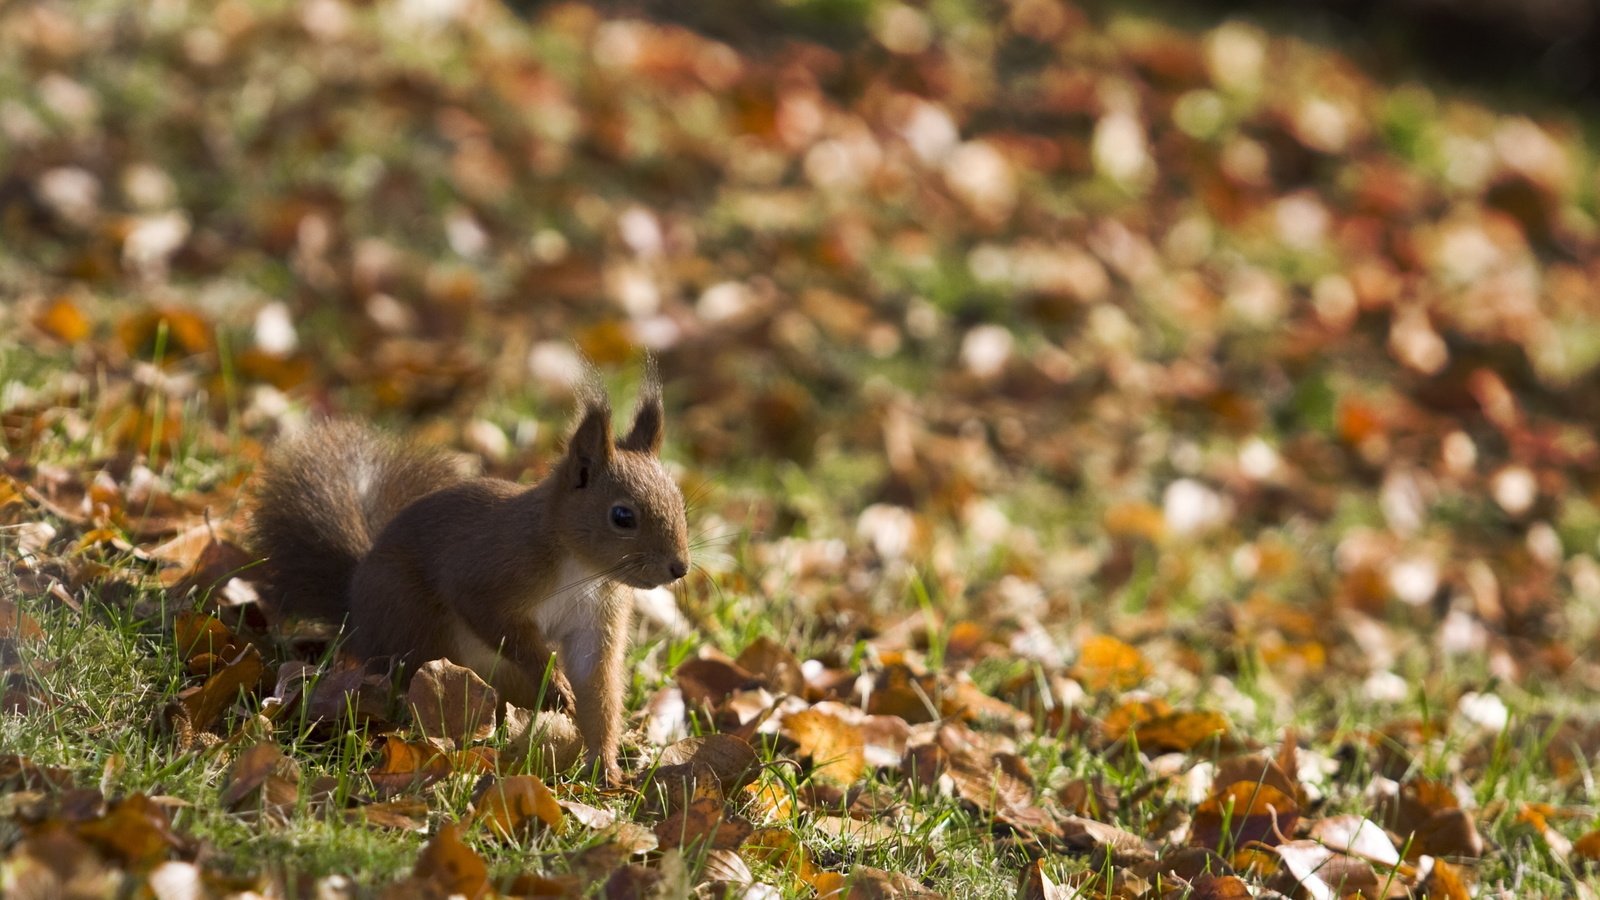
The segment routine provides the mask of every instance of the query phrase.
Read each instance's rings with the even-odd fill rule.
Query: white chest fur
[[[551,581],[548,595],[529,598],[530,615],[546,643],[558,652],[558,662],[570,681],[586,681],[598,663],[601,650],[602,629],[609,616],[607,606],[616,599],[609,596],[612,585],[597,570],[569,560]],[[483,641],[463,622],[456,622],[453,636],[459,663],[472,669],[487,679],[500,667],[508,665],[498,648]]]
[[[606,606],[614,599],[609,596],[612,587],[598,570],[569,559],[558,572],[551,593],[535,603],[532,613],[535,623],[546,640],[559,648],[560,663],[569,680],[575,682],[587,680],[598,663],[601,650],[602,629],[609,616]]]

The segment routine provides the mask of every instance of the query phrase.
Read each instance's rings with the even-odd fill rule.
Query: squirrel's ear
[[[568,444],[564,464],[569,483],[576,488],[586,488],[595,468],[609,465],[613,452],[613,444],[609,408],[602,405],[586,404],[584,415]]]
[[[629,432],[618,445],[621,449],[659,454],[663,439],[664,413],[659,390],[652,390],[641,396],[636,408],[634,422]]]
[[[658,455],[663,441],[664,417],[658,368],[654,356],[646,356],[645,369],[635,410],[634,421],[629,432],[618,445],[622,449]]]

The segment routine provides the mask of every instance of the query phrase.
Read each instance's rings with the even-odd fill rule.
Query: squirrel
[[[537,707],[553,650],[556,661],[552,682],[574,717],[591,767],[612,784],[621,781],[617,759],[625,690],[624,660],[635,590],[666,585],[687,575],[689,561],[683,496],[659,459],[664,423],[659,381],[649,368],[629,432],[614,442],[609,401],[592,376],[580,392],[580,418],[557,465],[536,485],[467,475],[442,451],[408,445],[361,424],[330,419],[274,446],[259,472],[249,536],[254,550],[265,558],[267,578],[278,615],[346,623],[350,650],[363,658],[391,656],[411,665],[446,657],[477,672],[507,700],[524,707]]]

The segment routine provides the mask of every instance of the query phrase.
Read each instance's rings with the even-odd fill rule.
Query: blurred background
[[[535,478],[561,441],[580,353],[594,360],[624,393],[652,351],[668,384],[669,457],[698,501],[698,528],[723,542],[690,600],[760,609],[833,637],[870,633],[919,595],[946,620],[980,619],[1014,652],[1059,663],[1064,633],[1102,627],[1165,649],[1190,678],[1258,662],[1285,693],[1336,672],[1391,697],[1396,675],[1464,670],[1483,680],[1556,676],[1590,684],[1600,596],[1600,452],[1595,13],[1587,3],[1125,3],[978,0],[616,4],[318,0],[23,0],[0,9],[0,267],[6,463],[13,477],[46,482],[52,466],[98,466],[118,492],[141,470],[182,503],[233,514],[261,445],[314,413],[359,414],[472,453],[493,473]]]

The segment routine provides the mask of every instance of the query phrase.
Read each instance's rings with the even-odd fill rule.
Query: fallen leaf
[[[426,801],[419,798],[406,798],[362,805],[351,809],[342,810],[342,815],[346,821],[356,822],[374,827],[412,832],[425,832],[429,809]]]
[[[688,847],[696,845],[703,845],[713,850],[736,850],[754,830],[752,825],[741,817],[727,813],[720,797],[699,797],[674,812],[655,826],[654,832],[662,848]]]
[[[864,776],[866,769],[863,737],[860,727],[822,709],[815,707],[784,716],[781,727],[784,735],[798,744],[798,755],[813,759],[813,777],[842,786],[854,784]]]
[[[1170,752],[1189,752],[1212,743],[1231,746],[1231,730],[1227,717],[1218,712],[1199,711],[1179,711],[1161,715],[1138,724],[1133,728],[1132,737],[1141,752],[1152,756]]]
[[[380,798],[387,799],[405,791],[426,786],[450,775],[454,769],[449,754],[425,742],[408,742],[394,735],[386,735],[377,765],[368,774]]]
[[[691,658],[680,664],[674,674],[684,698],[689,704],[715,706],[734,692],[758,687],[762,681],[756,675],[730,660],[707,656]]]
[[[172,831],[166,810],[145,795],[135,793],[113,804],[105,816],[79,825],[76,830],[77,835],[127,866],[137,869],[149,869],[167,859],[169,853],[185,848],[185,843]]]
[[[500,704],[497,694],[475,671],[444,659],[426,662],[412,675],[407,694],[407,702],[417,726],[425,735],[450,739],[460,747],[473,740],[481,740],[493,733]]]
[[[335,661],[331,669],[318,675],[306,701],[308,715],[313,719],[332,723],[348,721],[352,724],[376,725],[388,721],[393,687],[389,673],[382,662],[375,660],[364,661],[341,655]]]
[[[748,742],[730,735],[713,734],[683,739],[664,749],[658,760],[658,768],[652,778],[659,781],[663,776],[663,771],[686,767],[702,766],[717,780],[725,795],[736,791],[755,776],[759,763],[758,755]]]
[[[483,824],[496,836],[509,840],[529,829],[538,826],[549,827],[558,834],[566,828],[562,808],[544,782],[535,775],[517,775],[498,779],[486,777],[476,789],[473,804],[473,822]]]
[[[224,660],[235,658],[243,648],[242,643],[222,621],[213,616],[191,611],[183,611],[178,614],[174,623],[175,641],[180,655],[188,665],[191,674],[208,674],[225,664]]]
[[[33,322],[38,329],[56,340],[66,344],[75,344],[88,337],[92,329],[92,324],[87,315],[67,296],[58,296],[36,315]]]
[[[937,691],[932,677],[916,675],[905,663],[894,663],[885,666],[876,679],[867,703],[867,713],[874,715],[898,716],[912,725],[934,721],[940,717],[933,698]]]
[[[753,885],[755,878],[749,867],[738,853],[730,849],[712,849],[706,853],[702,869],[702,880],[715,885],[746,886]]]
[[[1060,820],[1060,827],[1064,844],[1072,852],[1086,854],[1098,849],[1107,850],[1113,860],[1135,861],[1155,858],[1148,842],[1137,835],[1109,824],[1077,816],[1070,816]]]
[[[1253,896],[1245,882],[1233,875],[1223,875],[1201,874],[1190,882],[1189,900],[1250,900]]]
[[[1279,843],[1283,836],[1292,834],[1299,815],[1299,807],[1295,800],[1271,785],[1248,782],[1236,782],[1220,788],[1197,807],[1194,813],[1190,840],[1192,844],[1219,850],[1241,846],[1253,841],[1271,845]]]
[[[790,650],[769,637],[764,635],[759,637],[743,650],[735,661],[736,665],[764,679],[771,690],[786,694],[801,694],[804,689],[804,681],[799,660]]]
[[[33,790],[63,790],[73,786],[73,778],[69,769],[39,765],[18,754],[0,754],[0,790],[6,791]]]
[[[460,840],[460,825],[445,821],[421,853],[413,870],[412,878],[438,891],[440,896],[462,895],[472,900],[484,896],[490,889],[487,866],[481,858]]]
[[[236,759],[228,774],[220,800],[223,806],[232,811],[256,811],[281,817],[294,808],[298,798],[299,767],[274,743],[262,742],[247,749]]]
[[[1066,888],[1055,883],[1046,873],[1044,859],[1035,859],[1023,866],[1018,882],[1016,900],[1070,900],[1072,893]]]
[[[1086,640],[1080,650],[1078,658],[1072,669],[1072,675],[1090,692],[1128,690],[1138,686],[1149,675],[1149,666],[1135,647],[1108,635],[1096,635]]]
[[[191,727],[197,731],[205,731],[212,727],[226,709],[238,699],[241,693],[253,689],[263,674],[264,664],[258,650],[253,646],[248,646],[209,678],[203,685],[180,692],[177,702]]]

